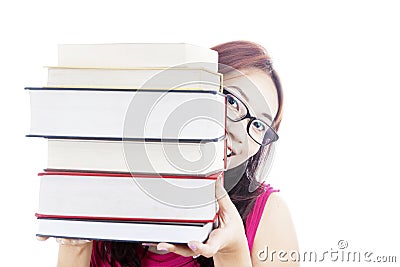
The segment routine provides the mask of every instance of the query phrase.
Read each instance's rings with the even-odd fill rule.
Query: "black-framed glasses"
[[[262,146],[265,146],[269,144],[278,140],[279,136],[272,127],[262,120],[255,117],[251,116],[248,108],[241,100],[224,88],[223,87],[223,92],[226,96],[227,100],[227,117],[232,121],[237,122],[248,118],[249,121],[246,128],[248,134],[254,141]]]

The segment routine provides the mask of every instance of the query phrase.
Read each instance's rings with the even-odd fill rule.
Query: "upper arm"
[[[299,266],[299,263],[291,260],[291,259],[298,255],[293,253],[298,252],[298,243],[294,227],[289,210],[286,204],[277,193],[272,193],[269,197],[266,204],[256,233],[252,250],[252,260],[253,266],[285,266],[290,267],[295,266]]]

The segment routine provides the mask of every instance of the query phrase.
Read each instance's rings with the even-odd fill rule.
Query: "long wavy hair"
[[[249,68],[255,68],[262,71],[271,78],[277,91],[278,101],[278,111],[272,122],[272,127],[278,131],[282,117],[283,105],[283,94],[280,80],[278,75],[273,67],[271,59],[265,48],[260,45],[253,42],[245,41],[232,41],[215,46],[211,48],[219,53],[219,73],[225,74],[234,69],[239,71]],[[257,179],[256,175],[260,167],[262,168],[269,154],[269,146],[260,148],[256,154],[248,159],[246,170],[238,182],[228,193],[231,199],[241,216],[243,222],[246,227],[246,220],[252,209],[258,196],[264,192],[262,184]],[[91,258],[102,259],[112,267],[120,265],[120,266],[141,267],[141,259],[146,256],[147,248],[146,246],[143,255],[138,255],[136,248],[141,245],[137,243],[123,242],[94,241],[93,252],[96,257]],[[214,267],[212,258],[208,258],[201,256],[195,259],[199,262],[201,267]],[[100,263],[92,260],[90,266],[95,267],[100,266]],[[251,192],[249,190],[250,185],[256,185],[257,189]]]

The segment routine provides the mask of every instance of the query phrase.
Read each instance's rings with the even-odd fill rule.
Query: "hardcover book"
[[[222,92],[222,76],[221,74],[201,69],[175,68],[162,69],[158,68],[149,68],[145,69],[141,68],[131,69],[101,68],[63,67],[48,67],[48,78],[47,87],[80,87],[101,88],[134,89],[168,89],[205,90],[209,90],[217,92]]]
[[[163,142],[119,141],[95,140],[63,139],[48,139],[48,158],[47,169],[52,170],[64,170],[108,172],[118,172],[149,173],[187,175],[209,175],[213,173],[223,171],[225,167],[226,157],[226,139],[222,139],[215,142],[203,142],[199,143],[179,142]]]
[[[40,178],[39,207],[37,214],[37,218],[53,218],[76,219],[131,221],[153,221],[195,223],[201,223],[212,222],[217,212],[217,203],[215,197],[215,184],[217,179],[223,172],[207,176],[170,175],[101,173],[57,172],[45,172],[39,174]]]
[[[208,223],[186,224],[151,222],[144,223],[142,222],[127,222],[105,221],[72,220],[54,219],[38,219],[38,227],[37,236],[75,238],[80,238],[94,240],[132,241],[135,242],[159,242],[180,243],[184,244],[192,240],[206,241],[211,230],[217,226],[217,221]]]
[[[218,53],[211,49],[195,45],[182,43],[115,43],[113,44],[62,44],[58,46],[58,66],[80,67],[133,68],[153,68],[157,67],[164,68],[176,67],[201,68],[214,72],[218,72]]]
[[[226,99],[222,92],[222,75],[218,73],[218,53],[210,49],[184,43],[135,43],[131,44],[64,44],[58,46],[58,66],[48,67],[48,81],[46,87],[26,87],[30,95],[31,127],[28,136],[48,138],[48,161],[46,171],[39,174],[40,180],[39,205],[36,215],[39,228],[36,235],[43,236],[125,241],[186,243],[191,240],[205,241],[212,230],[218,226],[218,205],[215,194],[215,185],[218,178],[223,179],[226,162]]]
[[[169,91],[141,90],[117,90],[78,88],[28,88],[31,104],[31,128],[28,136],[39,136],[52,138],[75,138],[141,140],[176,141],[216,141],[225,137],[225,116],[226,108],[224,95],[210,91],[193,91],[173,90]]]

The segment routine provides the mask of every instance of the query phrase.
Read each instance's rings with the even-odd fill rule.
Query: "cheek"
[[[260,147],[260,145],[255,142],[249,135],[247,139],[247,144],[246,144],[244,149],[246,152],[248,158],[249,158],[257,153]]]
[[[238,141],[245,142],[246,142],[245,137],[246,139],[247,132],[247,128],[246,130],[247,125],[245,120],[237,122],[233,122],[227,119],[227,122],[226,127],[229,132],[235,136]]]

